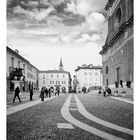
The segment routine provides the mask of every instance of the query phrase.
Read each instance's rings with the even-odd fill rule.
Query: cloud
[[[91,30],[100,30],[101,26],[105,23],[105,17],[101,14],[97,12],[94,12],[90,14],[86,19],[86,20],[89,25]]]
[[[55,6],[59,5],[63,3],[64,3],[65,0],[49,0],[50,3]]]
[[[35,1],[30,1],[24,2],[26,1],[21,1],[21,4],[28,7],[32,8],[36,8],[39,4],[39,2]]]
[[[76,8],[78,13],[78,14],[86,16],[93,10],[91,7],[90,3],[86,2],[88,1],[82,0],[79,4],[78,3]]]
[[[66,12],[72,12],[74,14],[78,14],[86,17],[93,12],[98,11],[104,8],[105,3],[106,5],[107,0],[99,0],[101,1],[97,0],[71,0],[68,4],[67,2],[67,7],[65,9]]]
[[[39,10],[35,9],[31,11],[27,10],[24,9],[19,6],[18,6],[14,8],[14,13],[20,14],[24,14],[28,19],[39,21],[46,20],[46,18],[51,12],[55,10],[53,7],[50,7],[46,9],[43,9]]]
[[[40,4],[44,5],[45,6],[51,6],[51,5],[48,0],[40,0]]]
[[[52,16],[52,15],[48,17],[47,20],[48,26],[52,27],[52,26],[57,28],[58,27],[63,26],[62,22],[61,24],[62,19],[59,17],[55,15]]]
[[[78,13],[76,8],[76,4],[72,1],[69,3],[67,3],[67,8],[65,8],[65,11],[75,13],[73,14],[77,14]]]

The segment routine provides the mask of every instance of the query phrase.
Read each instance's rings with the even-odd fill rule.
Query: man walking
[[[30,91],[30,101],[34,99],[32,98],[33,96],[33,88],[31,88]]]
[[[18,86],[17,86],[15,90],[15,94],[13,100],[13,104],[15,102],[15,98],[18,97],[20,103],[21,101],[19,96],[20,90]]]

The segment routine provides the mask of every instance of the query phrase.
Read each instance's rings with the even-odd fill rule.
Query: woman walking
[[[44,101],[44,94],[45,92],[43,87],[42,87],[40,95],[41,101]]]

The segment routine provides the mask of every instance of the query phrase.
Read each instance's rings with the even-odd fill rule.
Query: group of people
[[[103,93],[103,95],[105,98],[107,94],[110,95],[111,95],[111,89],[109,87],[105,87],[101,89],[100,88],[98,93],[100,94]]]
[[[51,88],[47,89],[46,87],[42,87],[40,94],[40,96],[39,96],[41,99],[41,101],[44,101],[45,94],[46,96],[47,97],[51,97],[51,93],[55,92],[54,91],[53,88]],[[20,90],[19,86],[18,85],[15,89],[15,95],[14,93],[13,104],[15,102],[16,96],[18,98],[19,102],[22,102],[19,95],[21,91]],[[30,101],[34,100],[33,99],[33,88],[31,88],[30,91]],[[56,87],[55,96],[58,95],[59,97],[60,92],[60,88],[58,87]]]
[[[46,87],[42,87],[40,94],[41,101],[44,101],[45,94],[46,96],[47,97],[51,97],[51,93],[53,92],[51,88],[47,89]]]
[[[46,95],[46,97],[51,97],[51,93],[55,92],[54,91],[54,89],[52,88],[47,89],[46,87],[42,87],[40,95],[41,101],[44,101],[45,93]],[[56,87],[55,96],[58,95],[59,97],[60,89],[59,87],[58,87]]]

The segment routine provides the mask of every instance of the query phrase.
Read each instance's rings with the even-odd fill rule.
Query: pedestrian
[[[60,89],[59,87],[58,87],[56,87],[56,92],[59,97]]]
[[[110,96],[111,94],[111,90],[108,86],[106,90],[107,91]]]
[[[40,95],[41,101],[44,101],[44,92],[45,92],[43,87],[42,87]]]
[[[45,88],[46,97],[48,97],[48,90],[49,89]]]
[[[30,91],[30,101],[34,99],[32,98],[33,96],[33,88],[31,88]]]
[[[98,94],[101,94],[102,93],[101,90],[100,88]]]
[[[51,97],[52,89],[53,88],[49,88],[49,97]]]
[[[106,97],[106,88],[107,87],[103,88],[103,96]]]
[[[21,100],[19,96],[20,90],[18,86],[17,86],[15,90],[15,94],[13,100],[13,104],[15,102],[15,98],[18,97],[20,103],[21,101]]]
[[[123,87],[123,82],[124,81],[120,80],[120,85],[122,89]]]

